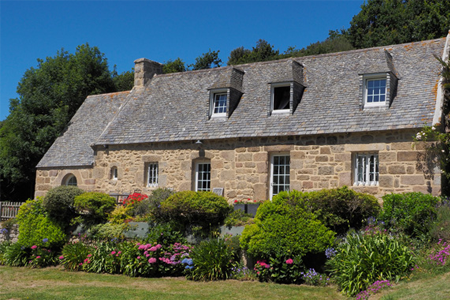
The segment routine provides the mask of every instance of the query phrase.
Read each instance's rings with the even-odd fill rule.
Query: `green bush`
[[[230,228],[233,226],[243,226],[253,224],[253,216],[250,214],[244,212],[240,209],[232,211],[229,215],[228,215],[224,221],[224,225]]]
[[[277,283],[283,283],[287,284],[294,283],[300,284],[302,280],[302,270],[304,269],[304,265],[302,260],[300,256],[292,257],[287,256],[285,251],[281,250],[270,257],[268,263],[264,260],[258,261],[255,265],[255,269],[257,272],[258,279],[261,281],[271,281]]]
[[[50,217],[60,222],[65,226],[69,225],[71,220],[77,215],[74,208],[74,200],[76,196],[81,195],[84,191],[75,186],[60,186],[50,190],[46,195],[43,201],[43,207]]]
[[[430,234],[433,239],[437,241],[441,239],[445,241],[450,241],[450,206],[447,199],[441,202],[436,209],[436,219],[432,223],[430,230]]]
[[[4,265],[6,264],[4,259],[4,255],[6,251],[6,249],[10,247],[12,243],[9,241],[5,241],[0,243],[0,265]]]
[[[382,197],[383,201],[383,210],[378,217],[378,220],[385,222],[386,228],[394,228],[404,233],[413,237],[422,237],[428,235],[432,222],[436,217],[436,206],[440,199],[429,194],[424,194],[417,192],[409,192],[411,193],[395,194],[389,194]]]
[[[276,199],[280,198],[294,205],[300,205],[304,208],[314,213],[323,224],[334,231],[339,235],[344,234],[351,228],[358,230],[362,228],[365,219],[371,216],[377,216],[380,210],[380,206],[377,199],[374,196],[353,191],[345,187],[334,189],[324,189],[319,191],[305,192],[293,191],[280,193],[273,198]]]
[[[378,280],[399,280],[401,276],[409,273],[414,264],[414,259],[413,255],[406,245],[399,239],[383,231],[368,228],[367,231],[358,234],[353,232],[348,234],[343,242],[338,246],[336,255],[330,259],[327,263],[331,272],[332,277],[342,291],[352,297],[361,291],[368,289],[369,285]]]
[[[184,237],[183,233],[174,229],[170,223],[164,223],[162,224],[154,224],[149,228],[149,232],[145,240],[146,243],[155,243],[163,245],[165,248],[176,243],[188,243]]]
[[[25,247],[18,243],[14,243],[3,248],[4,253],[3,254],[3,259],[2,257],[3,264],[10,266],[24,266],[27,264],[28,260],[28,254],[25,248]]]
[[[177,230],[182,231],[196,226],[199,227],[202,235],[208,235],[208,233],[222,225],[227,215],[231,212],[232,208],[227,202],[225,198],[217,195],[211,192],[205,192],[183,191],[174,194],[165,200],[162,200],[159,215],[155,218],[160,222],[173,222]]]
[[[59,258],[61,263],[65,269],[72,271],[79,270],[83,270],[83,264],[88,262],[91,256],[90,252],[92,252],[92,248],[88,246],[81,242],[77,242],[75,243],[70,243],[66,244],[62,250],[62,254]]]
[[[107,218],[107,214],[113,211],[116,205],[114,198],[104,193],[96,192],[87,192],[82,194],[75,197],[74,202],[74,206],[77,211],[82,214],[83,224],[88,226],[105,222]]]
[[[67,241],[67,237],[61,225],[52,219],[49,218],[42,206],[42,202],[41,198],[36,200],[29,200],[20,207],[18,215],[16,216],[19,226],[19,231],[18,242],[21,246],[30,247],[34,245],[55,249],[59,249]]]
[[[5,265],[14,266],[42,267],[52,266],[57,264],[58,260],[56,256],[57,252],[51,250],[51,249],[34,245],[30,247],[23,246],[19,243],[15,243],[5,247],[3,256],[2,260]]]
[[[241,247],[248,250],[248,253],[257,258],[268,259],[277,255],[280,256],[279,251],[283,248],[285,256],[293,257],[297,256],[302,257],[309,253],[321,253],[333,243],[335,234],[318,220],[316,216],[311,212],[305,210],[302,205],[298,205],[289,201],[282,197],[274,197],[272,201],[268,201],[261,204],[255,217],[255,224],[250,225],[245,227],[241,239]]]
[[[190,255],[194,263],[194,267],[188,274],[186,278],[196,280],[224,280],[230,277],[233,264],[232,253],[223,239],[219,238],[220,239],[214,239],[202,241],[199,245],[195,246]]]
[[[125,237],[125,231],[131,227],[128,223],[123,222],[121,223],[107,223],[94,225],[89,228],[87,232],[87,238],[95,240],[107,240],[116,239],[123,240]]]

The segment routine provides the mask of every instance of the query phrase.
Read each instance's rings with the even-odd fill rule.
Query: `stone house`
[[[228,200],[239,199],[265,200],[284,190],[315,190],[346,185],[355,190],[370,193],[379,198],[387,193],[416,191],[440,194],[440,171],[432,157],[426,154],[424,143],[415,143],[413,139],[424,125],[434,125],[440,122],[443,95],[439,84],[441,67],[434,55],[447,59],[448,38],[329,54],[254,63],[181,73],[163,74],[161,64],[147,59],[135,60],[135,80],[133,90],[126,92],[89,96],[72,119],[66,131],[57,139],[37,166],[35,196],[43,196],[49,189],[61,185],[76,185],[85,190],[127,194],[137,191],[148,193],[159,186],[177,190],[213,190],[224,195]]]

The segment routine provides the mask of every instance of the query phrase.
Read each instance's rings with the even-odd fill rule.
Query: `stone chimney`
[[[141,58],[134,61],[135,64],[134,87],[141,88],[145,87],[146,83],[152,79],[155,74],[162,74],[163,72],[162,68],[163,66],[162,64],[145,58]]]

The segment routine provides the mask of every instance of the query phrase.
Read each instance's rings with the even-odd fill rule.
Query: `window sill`
[[[280,110],[272,110],[272,115],[290,115],[290,110],[288,109],[284,109]]]

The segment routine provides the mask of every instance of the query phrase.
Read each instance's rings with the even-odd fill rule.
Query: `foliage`
[[[450,241],[450,202],[447,200],[442,200],[440,204],[436,207],[436,218],[432,224],[430,230],[430,236],[436,241],[441,239],[445,241]]]
[[[193,71],[194,70],[208,69],[212,68],[219,67],[221,66],[222,62],[218,55],[220,51],[221,50],[215,51],[211,51],[211,49],[209,49],[209,51],[196,58],[196,62],[195,63],[190,65]]]
[[[316,269],[310,268],[306,273],[302,272],[301,273],[303,279],[305,283],[305,284],[315,286],[325,286],[329,284],[330,278],[317,272],[316,273]]]
[[[370,228],[360,233],[349,233],[341,244],[338,246],[336,255],[327,261],[332,277],[342,291],[352,297],[361,291],[368,289],[369,285],[377,280],[394,280],[398,281],[401,277],[409,273],[414,264],[414,258],[412,253],[404,243],[399,239],[383,231]]]
[[[255,218],[255,224],[246,226],[241,237],[241,245],[250,254],[257,258],[268,259],[282,249],[286,251],[285,255],[294,257],[295,256],[303,257],[308,253],[318,253],[322,252],[332,244],[334,239],[334,233],[323,225],[312,212],[306,211],[302,206],[289,201],[284,197],[274,197],[271,201],[267,201],[260,205]]]
[[[166,188],[158,188],[153,190],[151,194],[148,198],[144,199],[135,205],[130,213],[134,216],[144,216],[149,214],[154,215],[160,215],[160,203],[167,198],[175,193],[172,189]]]
[[[202,234],[206,235],[212,230],[223,224],[224,220],[232,208],[223,197],[217,195],[211,192],[182,191],[174,194],[161,202],[160,212],[159,216],[155,216],[159,222],[173,222],[176,230],[183,231],[183,232],[193,226],[199,226]]]
[[[150,226],[149,232],[144,242],[150,243],[157,242],[155,243],[160,244],[165,247],[174,244],[178,242],[181,243],[187,243],[182,233],[173,229],[170,223],[163,223],[161,224],[154,224],[151,228]]]
[[[450,255],[450,244],[444,241],[440,240],[439,241],[435,248],[432,249],[432,253],[429,256],[430,261],[437,264],[438,265],[445,265],[447,261],[447,259]]]
[[[126,221],[131,219],[131,215],[133,207],[129,206],[130,207],[120,206],[116,206],[116,207],[110,214],[108,220],[110,222],[113,224],[117,224],[118,225],[122,224]]]
[[[91,47],[88,43],[77,47],[75,53],[71,54],[64,50],[58,51],[55,56],[37,60],[37,67],[32,67],[25,72],[17,87],[18,99],[10,99],[10,114],[2,124],[0,131],[0,175],[2,179],[1,192],[5,197],[22,201],[33,195],[36,171],[35,167],[57,137],[61,135],[70,120],[84,100],[88,95],[114,92],[115,88],[111,73],[108,68],[107,60],[97,47]]]
[[[387,227],[396,229],[414,237],[419,237],[422,235],[427,235],[430,229],[431,224],[436,215],[436,206],[440,199],[429,194],[424,194],[417,192],[410,192],[412,193],[394,194],[390,194],[383,196],[383,210],[378,217],[379,220],[385,222]]]
[[[89,225],[96,224],[104,222],[107,218],[107,214],[114,210],[116,206],[115,199],[107,194],[98,192],[87,192],[82,194],[75,197],[74,202],[74,206],[77,211],[82,214],[83,222],[84,225]]]
[[[224,239],[225,243],[227,246],[232,255],[232,257],[233,261],[238,262],[241,260],[242,254],[242,249],[240,245],[240,235],[237,235],[225,234]]]
[[[75,197],[80,195],[85,192],[79,188],[75,186],[64,186],[59,186],[49,190],[44,199],[42,205],[45,210],[51,218],[59,222],[64,226],[68,226],[71,220],[76,216],[76,212],[74,206],[74,201]]]
[[[14,226],[14,225],[18,224],[17,219],[15,218],[11,218],[7,220],[2,222],[0,227],[1,227],[4,229],[0,230],[1,233],[3,231],[1,230],[6,230],[6,232],[11,232],[11,231]]]
[[[87,234],[90,239],[99,240],[106,240],[117,239],[121,240],[125,238],[124,232],[130,228],[130,226],[128,223],[107,223],[103,224],[98,224],[90,227]]]
[[[134,68],[130,71],[123,72],[119,75],[116,70],[116,66],[114,66],[114,69],[112,73],[112,80],[113,80],[116,91],[120,92],[121,91],[129,91],[133,88],[134,84]]]
[[[385,289],[392,286],[392,285],[389,280],[378,280],[368,287],[366,290],[362,291],[356,295],[356,300],[368,300],[370,296],[377,293],[381,290]]]
[[[33,245],[41,246],[45,246],[56,249],[62,246],[66,242],[67,238],[63,228],[56,222],[48,217],[47,213],[44,211],[41,198],[36,200],[29,200],[20,207],[18,215],[16,216],[19,226],[18,244],[22,246],[29,247]]]
[[[185,72],[187,69],[185,63],[179,58],[178,58],[174,60],[170,60],[164,63],[163,67],[163,71],[165,74],[172,73],[181,72]]]
[[[217,239],[212,239],[203,241],[193,249],[190,255],[193,261],[194,267],[187,276],[188,279],[209,281],[210,280],[224,280],[229,278],[231,274],[232,262],[232,254],[225,242],[224,239],[219,238]]]
[[[281,250],[272,255],[269,259],[269,261],[267,264],[266,260],[257,261],[254,268],[260,281],[272,281],[276,283],[301,283],[301,272],[304,268],[303,261],[301,256],[296,256],[292,258],[285,251]]]
[[[126,248],[127,242],[120,243],[108,242],[98,242],[93,245],[93,249],[87,254],[91,256],[85,256],[86,261],[83,260],[83,262],[80,266],[84,270],[89,272],[104,273],[116,274],[121,273],[121,262],[122,248]]]
[[[255,271],[248,268],[242,264],[235,264],[231,269],[231,274],[230,278],[235,279],[241,281],[254,281],[259,280]]]
[[[55,254],[57,253],[46,247],[42,247],[35,245],[29,247],[25,247],[19,243],[15,243],[7,246],[3,249],[4,252],[2,261],[5,265],[14,266],[44,267],[56,265],[58,261]]]
[[[444,37],[450,26],[450,5],[449,1],[431,0],[404,1],[400,0],[368,0],[361,7],[361,11],[352,18],[348,31],[349,37],[354,47],[358,48],[365,48],[425,40]]]
[[[4,241],[0,243],[0,265],[5,265],[4,256],[6,249],[10,247],[12,243],[9,241]]]
[[[89,253],[93,250],[88,246],[81,242],[74,242],[72,243],[68,243],[63,247],[61,256],[59,256],[60,262],[64,267],[66,269],[71,271],[80,270],[82,269],[83,263],[87,263],[86,257],[88,260],[92,255]]]
[[[273,60],[278,59],[279,51],[277,50],[273,50],[274,46],[273,46],[266,41],[261,39],[256,42],[256,46],[251,49],[251,51],[243,48],[244,47],[239,47],[231,51],[230,55],[228,59],[227,65],[232,65],[263,61]]]
[[[302,207],[314,213],[321,222],[326,226],[339,234],[345,234],[350,228],[361,229],[364,220],[371,216],[376,216],[380,210],[380,206],[377,199],[374,196],[353,191],[345,187],[334,189],[324,189],[319,191],[305,192],[295,191],[278,193],[273,199],[279,199]]]
[[[230,228],[230,227],[235,226],[243,226],[251,224],[253,224],[253,216],[250,214],[244,212],[240,209],[232,211],[229,215],[228,215],[224,221],[224,225]]]

